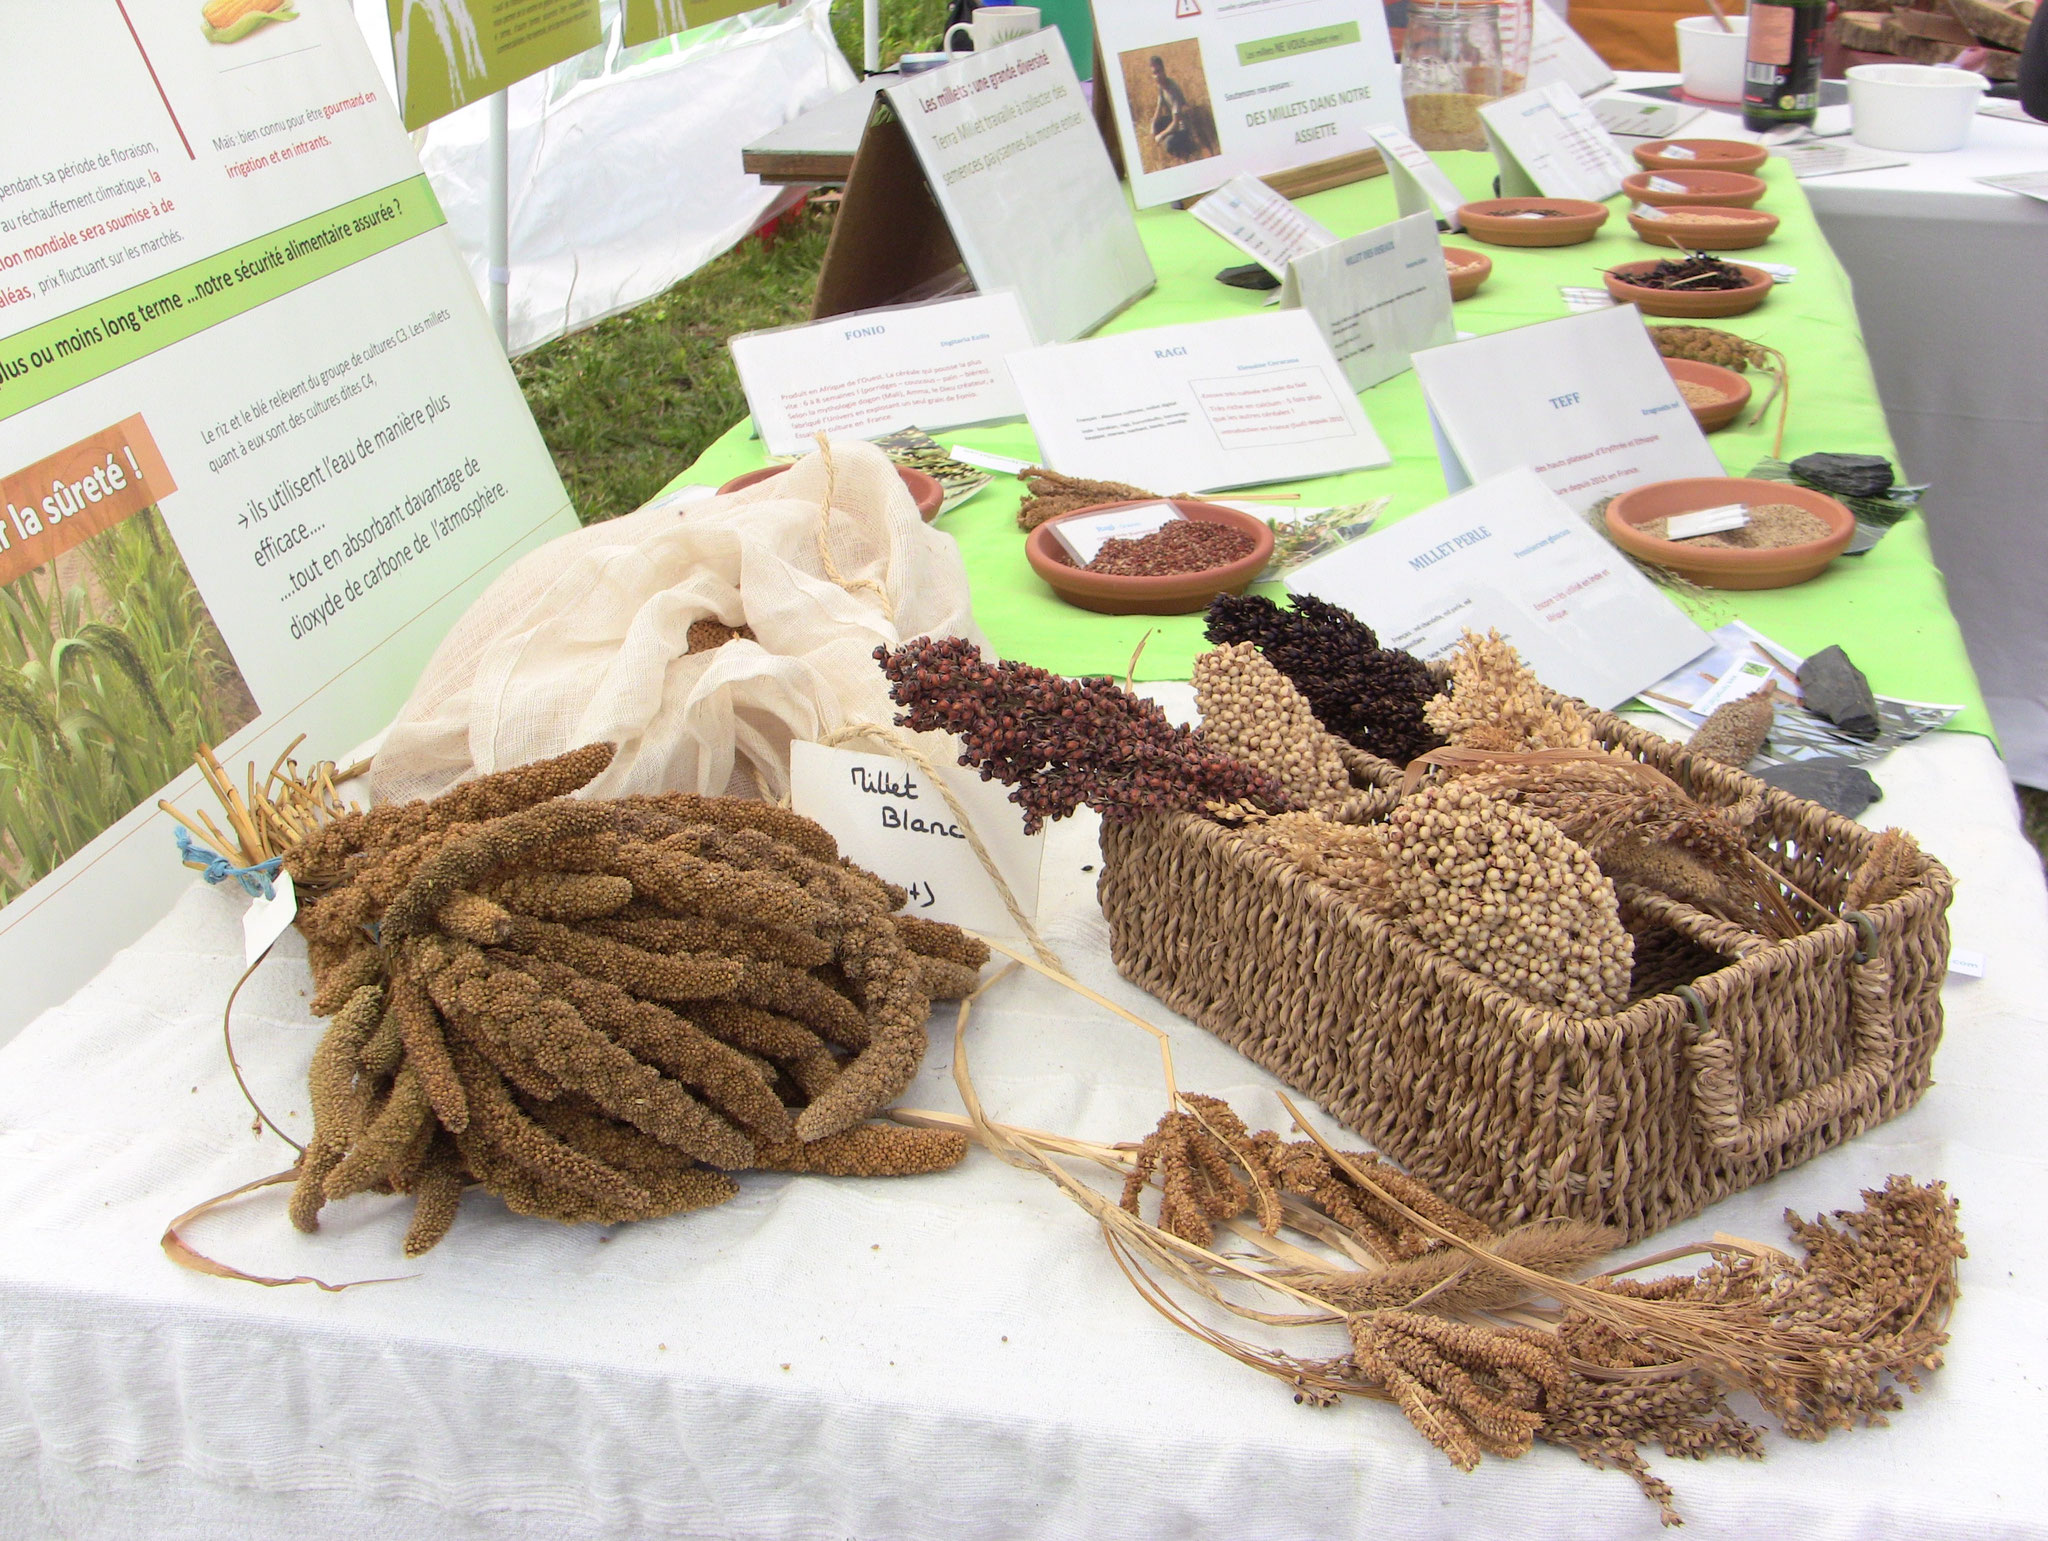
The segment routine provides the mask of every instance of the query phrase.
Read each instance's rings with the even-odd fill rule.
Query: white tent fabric
[[[607,43],[514,86],[510,93],[510,351],[515,354],[643,302],[723,252],[761,221],[781,192],[740,171],[740,148],[855,82],[829,30],[829,0],[793,0],[632,49],[621,48],[617,4],[606,0]],[[489,107],[476,103],[417,132],[414,144],[480,292],[487,291],[484,245]],[[357,17],[391,86],[391,53],[384,0],[353,0]]]

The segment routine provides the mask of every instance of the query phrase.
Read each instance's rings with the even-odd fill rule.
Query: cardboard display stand
[[[1153,287],[1154,274],[1126,200],[1093,128],[1083,92],[1056,34],[1041,30],[887,87],[875,104],[847,185],[813,311],[816,319],[961,289],[1015,290],[1037,342],[1067,341],[1086,334]]]

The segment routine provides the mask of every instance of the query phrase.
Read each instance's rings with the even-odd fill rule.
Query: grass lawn
[[[540,348],[516,361],[515,372],[580,517],[587,523],[631,511],[679,473],[747,410],[725,342],[732,334],[799,321],[807,317],[830,226],[829,214],[813,211],[784,226],[771,243],[750,238],[666,292],[625,314]],[[937,47],[945,0],[882,0],[882,59],[886,67],[901,53]],[[841,47],[858,73],[861,52],[859,0],[834,0],[833,27]]]

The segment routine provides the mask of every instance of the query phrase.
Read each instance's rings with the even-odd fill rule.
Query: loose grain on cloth
[[[377,803],[436,796],[457,782],[602,741],[619,746],[613,763],[583,794],[600,798],[659,791],[786,795],[789,746],[852,722],[890,722],[894,713],[872,649],[921,634],[975,637],[966,575],[952,539],[924,524],[890,463],[870,445],[842,442],[753,487],[690,505],[658,500],[629,515],[563,536],[516,562],[473,604],[438,650],[378,752],[372,787]],[[706,620],[750,631],[691,654],[691,627]]]

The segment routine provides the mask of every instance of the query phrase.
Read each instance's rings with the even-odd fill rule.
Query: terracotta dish
[[[1575,244],[1591,239],[1610,213],[1603,204],[1582,200],[1523,197],[1483,200],[1463,205],[1457,213],[1467,235],[1493,245],[1524,247],[1551,247]]]
[[[1678,318],[1718,318],[1743,314],[1761,305],[1771,292],[1775,280],[1761,269],[1735,264],[1749,282],[1737,289],[1687,291],[1642,287],[1627,281],[1631,275],[1651,271],[1660,259],[1615,265],[1604,274],[1605,285],[1618,304],[1635,304],[1644,314]]]
[[[1664,210],[1650,216],[1631,211],[1626,218],[1638,237],[1648,244],[1695,251],[1721,251],[1742,249],[1762,244],[1774,234],[1779,224],[1777,215],[1758,209],[1690,205],[1669,212],[1695,216],[1681,220],[1662,217]]]
[[[1707,206],[1748,208],[1756,204],[1767,190],[1767,185],[1761,178],[1745,173],[1704,170],[1667,169],[1637,173],[1623,179],[1623,190],[1634,201],[1657,207]],[[1681,191],[1673,192],[1651,187],[1652,179],[1681,187]]]
[[[1815,577],[1847,546],[1856,529],[1853,513],[1835,499],[1803,486],[1758,479],[1736,478],[1689,478],[1653,483],[1618,495],[1607,507],[1604,518],[1608,534],[1622,550],[1708,588],[1751,590],[1790,586]],[[1634,527],[1645,522],[1734,503],[1753,506],[1780,502],[1806,508],[1828,522],[1833,532],[1824,539],[1800,545],[1766,549],[1706,548],[1648,537]]]
[[[1186,614],[1203,609],[1218,592],[1242,593],[1271,560],[1274,543],[1271,530],[1262,519],[1213,503],[1188,499],[1144,500],[1100,504],[1061,515],[1034,528],[1026,538],[1025,553],[1030,566],[1064,600],[1078,607],[1107,614]],[[1183,517],[1225,524],[1250,534],[1256,543],[1250,554],[1225,566],[1189,573],[1150,577],[1124,577],[1090,572],[1071,564],[1067,551],[1054,534],[1055,527],[1066,520],[1167,500]]]
[[[1682,359],[1666,358],[1665,364],[1674,381],[1708,387],[1723,394],[1725,401],[1690,406],[1692,414],[1703,432],[1714,432],[1731,424],[1748,405],[1752,394],[1751,385],[1744,375],[1724,367]]]
[[[928,523],[935,518],[944,500],[944,488],[938,480],[924,472],[899,465],[898,474],[913,498],[922,519]],[[770,465],[733,477],[716,490],[722,495],[754,485],[786,470],[788,466]]]
[[[1717,139],[1669,139],[1654,141],[1637,146],[1633,152],[1638,164],[1647,169],[1692,169],[1751,173],[1768,159],[1768,150],[1761,145]],[[1692,152],[1689,156],[1679,156],[1668,153],[1673,147]]]
[[[1482,253],[1463,248],[1445,246],[1442,251],[1449,266],[1449,286],[1453,301],[1461,301],[1475,294],[1491,273],[1493,261]]]

